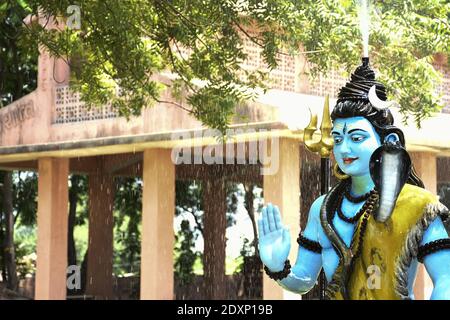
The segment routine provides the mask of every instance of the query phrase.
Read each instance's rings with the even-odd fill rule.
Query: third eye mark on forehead
[[[359,128],[353,128],[348,131],[348,134],[350,134],[356,131],[368,132],[366,130]],[[344,123],[343,132],[343,134],[346,134],[347,128],[347,123]],[[343,126],[338,124],[334,127],[337,129],[339,129]],[[330,133],[340,135],[340,133],[336,131],[333,131]],[[350,127],[351,129],[351,126]]]

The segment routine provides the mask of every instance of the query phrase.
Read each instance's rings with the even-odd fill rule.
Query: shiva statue
[[[292,269],[288,258],[290,247],[290,232],[282,222],[280,212],[276,205],[269,204],[263,208],[258,223],[260,256],[267,274],[286,290],[302,294],[312,289],[322,268],[327,280],[326,299],[390,299],[414,299],[413,288],[419,262],[424,264],[434,284],[431,299],[450,299],[450,239],[444,223],[449,214],[448,209],[438,201],[438,197],[424,189],[423,183],[417,175],[406,150],[403,132],[393,125],[394,121],[387,99],[385,87],[375,79],[375,73],[370,67],[368,58],[363,58],[363,62],[352,75],[350,80],[339,92],[337,102],[331,114],[332,124],[333,152],[336,162],[333,171],[339,182],[324,195],[316,199],[310,209],[306,226],[297,239],[299,245],[297,259]],[[374,270],[377,278],[373,282]]]

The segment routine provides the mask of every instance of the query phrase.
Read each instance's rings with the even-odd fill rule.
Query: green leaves
[[[372,44],[373,60],[379,70],[380,79],[385,82],[390,90],[390,98],[399,102],[405,121],[412,116],[419,128],[423,119],[440,110],[442,106],[437,90],[443,76],[434,67],[434,56],[438,53],[444,53],[448,55],[450,51],[450,43],[448,17],[450,6],[442,1],[429,1],[425,3],[418,1],[410,1],[403,6],[398,7],[398,3],[389,3],[377,7],[379,14],[373,18],[376,27],[372,32]]]
[[[116,242],[114,255],[115,257],[115,268],[114,272],[118,274],[134,272],[137,265],[139,267],[141,243],[141,233],[140,229],[142,213],[142,180],[137,178],[122,178],[116,178],[117,187],[114,200],[114,208],[115,242]]]
[[[26,226],[32,226],[36,223],[37,209],[37,182],[38,178],[36,173],[24,172],[19,171],[13,175],[13,193],[14,197],[13,202],[14,206],[14,210],[16,213],[16,219],[20,214],[20,219],[21,225]]]
[[[186,285],[192,282],[194,276],[193,269],[194,264],[196,260],[201,254],[195,250],[195,242],[196,238],[193,231],[188,220],[183,220],[180,226],[180,230],[175,236],[175,243],[174,252],[175,256],[174,269],[174,273],[181,285]]]
[[[23,1],[5,1],[0,6],[0,107],[4,106],[34,90],[36,86],[36,76],[38,51],[36,47],[29,45],[27,35],[24,30],[22,21],[29,12]]]
[[[74,71],[71,84],[81,92],[82,98],[92,107],[110,101],[120,114],[127,117],[140,114],[142,108],[160,101],[162,91],[168,87],[181,102],[176,105],[190,112],[208,126],[225,131],[239,102],[256,97],[247,89],[258,87],[267,88],[266,73],[261,70],[242,70],[242,65],[247,57],[243,44],[244,38],[261,48],[261,56],[269,71],[277,67],[280,53],[298,54],[299,50],[306,53],[311,76],[329,72],[331,68],[351,71],[359,64],[362,53],[361,35],[359,29],[357,1],[337,0],[307,0],[303,1],[289,0],[230,0],[226,1],[180,0],[167,1],[159,0],[96,1],[92,0],[66,1],[40,0],[20,0],[22,8],[40,8],[45,13],[64,17],[68,6],[74,4],[81,8],[81,30],[66,28],[61,32],[50,31],[36,25],[26,30],[31,40],[47,47],[52,54],[67,59]],[[373,64],[380,70],[380,76],[392,86],[391,97],[399,99],[403,112],[414,116],[418,123],[431,112],[440,108],[439,98],[434,93],[440,76],[433,70],[431,57],[437,53],[448,54],[450,50],[449,3],[443,0],[411,1],[372,1],[372,11],[369,55]],[[152,75],[171,70],[177,77],[175,82],[163,85]],[[0,14],[4,13],[4,3],[0,8]]]

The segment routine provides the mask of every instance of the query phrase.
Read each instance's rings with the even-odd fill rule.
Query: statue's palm
[[[258,221],[259,237],[259,251],[262,262],[272,271],[279,271],[283,269],[285,261],[288,257],[290,249],[290,234],[288,229],[282,225],[279,209],[275,206],[269,205],[263,208],[261,217]]]

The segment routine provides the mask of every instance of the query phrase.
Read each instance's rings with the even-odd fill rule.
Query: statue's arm
[[[288,277],[278,281],[279,284],[284,288],[290,291],[302,294],[306,293],[312,289],[316,282],[322,266],[322,254],[305,248],[303,246],[299,246],[296,261]],[[318,238],[320,223],[319,219],[320,209],[324,197],[322,196],[315,200],[310,210],[306,227],[302,234],[307,239],[318,243],[319,239]]]
[[[419,253],[423,253],[423,262],[433,282],[434,288],[431,297],[432,300],[450,300],[450,241],[449,236],[440,217],[437,217],[430,225],[425,232],[420,246]]]

